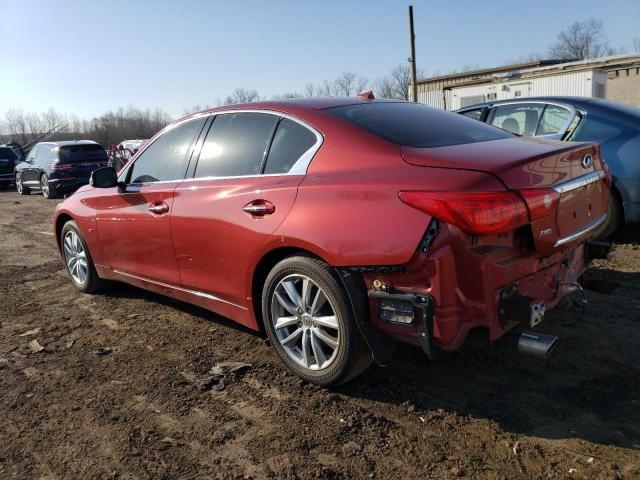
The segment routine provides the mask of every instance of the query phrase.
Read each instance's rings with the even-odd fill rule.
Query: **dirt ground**
[[[56,253],[50,220],[57,201],[48,201],[37,195],[23,197],[6,190],[0,192],[0,478],[323,478],[640,479],[640,244],[640,234],[628,228],[614,261],[601,261],[588,274],[591,279],[607,279],[621,284],[612,295],[587,291],[589,305],[586,312],[570,304],[549,313],[541,329],[562,338],[553,356],[546,361],[520,356],[510,338],[492,345],[476,343],[431,363],[415,347],[399,346],[391,367],[374,367],[350,384],[329,392],[301,382],[285,371],[263,339],[209,312],[120,284],[101,295],[83,295],[73,288]],[[197,389],[196,384],[217,361],[244,361],[253,365],[222,391]],[[28,345],[34,339],[45,349],[36,354]]]

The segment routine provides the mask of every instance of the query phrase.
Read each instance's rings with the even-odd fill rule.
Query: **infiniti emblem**
[[[587,155],[584,155],[581,161],[581,164],[584,169],[589,169],[593,164],[593,159],[591,155],[589,154],[585,154]]]

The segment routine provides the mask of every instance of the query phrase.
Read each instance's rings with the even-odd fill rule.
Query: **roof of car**
[[[498,105],[508,103],[550,102],[563,103],[586,110],[593,109],[622,112],[622,113],[634,115],[640,117],[640,108],[618,103],[603,99],[589,97],[569,96],[540,96],[536,97],[521,97],[514,99],[508,99],[492,101],[466,106],[457,111],[463,111],[486,106]]]
[[[402,102],[402,100],[376,99],[365,99],[358,97],[314,97],[312,98],[295,98],[279,100],[254,102],[248,103],[227,105],[206,110],[204,111],[209,112],[221,111],[233,109],[272,109],[277,110],[283,107],[300,107],[319,110],[335,107],[350,105],[389,102]]]
[[[97,144],[97,142],[90,140],[71,140],[69,141],[51,141],[41,142],[37,144],[40,145],[51,145],[60,147],[61,146],[79,145],[92,144]]]

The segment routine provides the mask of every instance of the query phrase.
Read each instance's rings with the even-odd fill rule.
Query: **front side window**
[[[493,125],[520,135],[531,136],[535,135],[540,117],[545,105],[537,104],[527,104],[523,103],[509,105],[499,106],[495,108],[495,112],[490,123]]]
[[[261,173],[262,163],[278,118],[272,114],[243,112],[237,113],[221,114],[216,116],[204,142],[198,161],[195,173],[195,178],[257,175]]]
[[[547,105],[540,121],[536,135],[547,135],[558,134],[567,124],[571,118],[572,112],[564,107],[553,105]]]
[[[308,129],[294,121],[284,118],[279,123],[269,150],[264,171],[265,174],[284,174],[289,172],[298,159],[316,143],[317,139],[315,134]]]
[[[184,178],[188,160],[195,142],[204,125],[206,118],[202,117],[194,120],[188,121],[173,128],[163,134],[150,145],[137,159],[130,169],[128,175],[129,183],[144,183],[162,181],[180,180]]]

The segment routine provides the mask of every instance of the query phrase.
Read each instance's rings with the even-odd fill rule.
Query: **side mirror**
[[[90,178],[90,185],[96,188],[110,188],[118,186],[117,171],[112,167],[103,167],[93,171]]]

